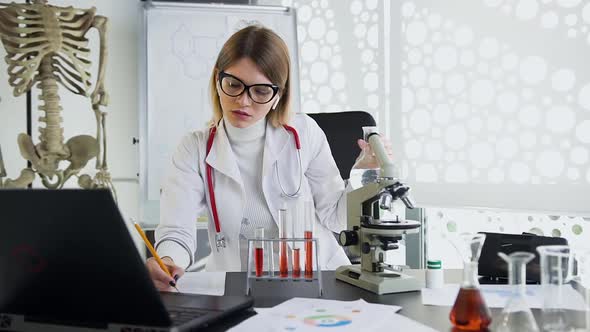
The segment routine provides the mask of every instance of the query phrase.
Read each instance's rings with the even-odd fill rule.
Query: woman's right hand
[[[166,256],[162,258],[162,260],[170,272],[172,276],[171,278],[165,271],[164,272],[154,257],[151,257],[147,260],[146,265],[152,280],[157,289],[161,291],[175,291],[176,282],[184,273],[184,269],[176,265],[171,258]]]

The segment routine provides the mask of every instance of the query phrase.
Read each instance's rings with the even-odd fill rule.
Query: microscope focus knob
[[[358,242],[358,235],[356,231],[352,231],[344,230],[346,231],[341,231],[339,235],[339,242],[341,246],[345,246],[356,245]]]
[[[374,246],[372,246],[367,242],[363,242],[361,246],[361,252],[364,254],[368,254],[370,253],[372,248],[374,248]]]

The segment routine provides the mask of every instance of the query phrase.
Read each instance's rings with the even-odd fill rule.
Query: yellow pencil
[[[159,256],[154,248],[148,239],[146,235],[138,223],[134,222],[134,225],[136,229],[142,238],[145,244],[163,271],[165,271],[172,279],[173,277],[167,267]],[[176,288],[175,286],[172,287]]]

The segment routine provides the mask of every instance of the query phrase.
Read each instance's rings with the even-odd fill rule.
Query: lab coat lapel
[[[215,186],[217,210],[219,217],[222,234],[226,237],[227,247],[222,249],[218,252],[212,244],[212,255],[214,258],[210,268],[213,270],[240,270],[241,263],[240,259],[239,242],[240,222],[242,218],[244,197],[243,184],[235,155],[231,147],[229,139],[226,132],[224,122],[220,121],[211,149],[204,162],[214,169],[213,181]],[[213,221],[211,214],[209,237],[210,243],[214,244],[215,227]]]
[[[226,175],[241,184],[242,184],[240,173],[235,156],[232,150],[225,128],[224,122],[220,121],[211,149],[206,159],[207,164],[217,171]]]
[[[278,209],[284,207],[284,197],[281,196],[281,191],[275,179],[274,165],[285,151],[290,141],[289,132],[282,126],[275,128],[267,121],[263,161],[262,178],[262,182],[263,193],[271,214],[275,223],[278,225]]]
[[[280,156],[289,142],[289,134],[286,129],[282,126],[276,128],[267,121],[266,128],[265,140],[265,144],[263,156],[263,169],[262,171],[263,179],[272,175],[274,164]]]

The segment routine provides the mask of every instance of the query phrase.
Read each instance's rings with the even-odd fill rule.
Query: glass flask
[[[542,326],[543,331],[559,332],[563,331],[572,332],[590,331],[590,295],[588,287],[588,272],[590,265],[587,258],[590,251],[579,249],[571,249],[566,245],[539,246],[537,249],[540,254],[541,272],[541,281],[543,296],[542,319]]]
[[[571,279],[572,271],[572,263],[570,249],[568,245],[550,245],[546,246],[540,246],[536,248],[540,255],[541,277],[541,282],[543,295],[542,318],[542,329],[545,331],[569,331],[573,328],[570,326],[571,322],[567,316],[567,311],[565,307],[568,300],[564,295]]]
[[[463,259],[463,281],[455,302],[450,313],[450,321],[457,330],[472,331],[485,331],[491,322],[491,314],[481,294],[478,278],[478,262],[482,247],[485,240],[485,234],[461,234],[455,244],[454,242],[455,247]]]
[[[502,253],[497,254],[508,263],[508,269],[509,283],[513,288],[513,292],[511,296],[503,310],[501,315],[497,321],[492,325],[492,331],[499,332],[538,332],[539,328],[531,311],[526,300],[526,264],[536,257],[533,253],[525,252],[514,252],[509,255]]]
[[[363,165],[358,165],[358,159],[353,166],[350,173],[349,180],[350,185],[353,189],[357,189],[370,183],[377,182],[380,172],[380,168],[367,168]],[[373,133],[377,133],[378,131],[376,126],[363,126],[363,138],[366,142],[369,134]],[[362,168],[356,168],[357,166]]]
[[[577,328],[580,331],[590,331],[590,248],[578,248],[573,250],[573,254],[576,270],[576,276],[574,276],[574,280],[578,283],[578,287],[576,288],[581,294],[583,298],[583,307],[580,320]]]

